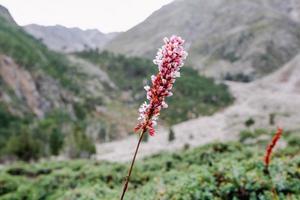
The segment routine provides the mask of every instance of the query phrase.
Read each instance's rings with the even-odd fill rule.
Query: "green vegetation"
[[[175,140],[176,138],[175,139],[175,134],[172,128],[170,128],[168,135],[168,141],[171,142]]]
[[[174,97],[166,99],[169,105],[169,109],[162,112],[162,119],[169,124],[175,124],[200,115],[209,115],[222,108],[230,104],[233,100],[226,86],[222,84],[217,84],[211,79],[199,75],[198,72],[188,67],[184,67],[182,70],[182,77],[178,78],[174,87]],[[76,54],[81,57],[97,64],[108,73],[110,77],[122,91],[130,91],[133,99],[130,103],[138,105],[145,100],[145,96],[144,85],[149,84],[150,75],[157,73],[156,66],[151,61],[140,58],[129,58],[122,55],[117,55],[107,52],[97,53],[99,52],[95,50],[87,51]]]
[[[11,115],[7,110],[4,105],[0,104],[0,160],[9,158],[14,159],[20,159],[26,161],[35,160],[41,157],[47,157],[53,155],[57,155],[63,151],[69,156],[73,158],[88,157],[95,152],[95,147],[93,143],[84,133],[85,132],[84,128],[85,122],[79,122],[70,118],[70,116],[63,111],[54,111],[48,114],[44,119],[38,120],[31,118],[25,119]],[[77,150],[70,151],[75,148]],[[71,137],[72,142],[69,141]],[[70,137],[66,137],[67,134]]]
[[[37,159],[42,155],[40,155],[42,151],[42,145],[41,141],[35,139],[31,133],[28,133],[28,130],[23,130],[23,131],[18,134],[17,134],[10,136],[5,146],[5,152],[6,154],[11,156],[15,156],[20,159],[25,161],[29,161],[33,159]]]
[[[77,126],[74,131],[70,134],[68,135],[67,142],[67,152],[69,157],[72,158],[89,158],[91,155],[96,153],[96,149],[93,141],[89,138],[87,136],[82,129],[82,127],[79,127]]]
[[[0,103],[0,161],[10,159],[19,159],[28,161],[34,159],[47,156],[57,155],[63,151],[68,145],[66,135],[73,132],[78,125],[83,126],[94,107],[95,104],[99,103],[99,99],[83,98],[82,103],[74,103],[74,111],[76,116],[71,116],[70,111],[66,110],[68,108],[62,108],[58,111],[54,110],[49,111],[43,119],[37,119],[24,105],[25,99],[15,94],[0,78],[0,90],[9,95],[12,101],[8,104]],[[39,41],[35,39],[16,25],[8,21],[0,16],[0,53],[12,57],[15,62],[30,72],[38,90],[39,83],[50,76],[53,80],[59,89],[64,90],[71,96],[76,95],[79,97],[85,95],[84,89],[79,88],[83,77],[76,67],[72,66],[64,55],[51,51]],[[90,142],[88,138],[78,136],[74,145],[79,146],[78,153],[73,157],[81,157],[82,153],[89,155],[94,152],[94,144]],[[83,135],[85,130],[81,128],[79,135]],[[12,114],[10,107],[18,111]],[[47,99],[49,96],[42,96]],[[70,100],[66,100],[70,105]],[[50,80],[49,84],[52,84]]]
[[[263,129],[254,129],[256,130],[251,131],[253,130],[244,130],[240,132],[240,142],[244,142],[248,139],[255,139],[262,135],[266,134],[267,133],[269,132]]]
[[[286,133],[282,139],[288,142],[287,148],[277,150],[274,154],[270,167],[270,175],[264,174],[264,167],[262,159],[267,141],[260,145],[254,144],[250,145],[232,142],[211,144],[195,149],[182,151],[177,153],[162,153],[138,162],[134,169],[128,192],[125,199],[130,200],[206,200],[224,200],[239,199],[243,200],[270,199],[276,199],[283,200],[288,199],[297,200],[300,196],[300,150],[298,142],[300,137],[296,134]],[[0,173],[0,200],[9,200],[27,199],[34,200],[63,200],[67,199],[88,200],[100,199],[105,200],[119,199],[123,180],[128,168],[127,164],[110,163],[98,161],[78,160],[76,161],[54,162],[46,162],[35,164],[27,164],[19,163],[2,169]],[[270,131],[265,133],[270,135]]]
[[[103,69],[107,72],[112,81],[114,81],[119,88],[123,91],[132,91],[132,97],[136,100],[140,100],[144,99],[144,95],[141,95],[141,92],[143,92],[143,85],[151,75],[156,73],[156,69],[151,61],[141,58],[129,58],[123,55],[116,55],[112,53],[106,51],[101,53],[95,50],[92,50],[79,53],[77,55],[94,63],[99,65]]]
[[[253,81],[253,77],[249,76],[251,75],[246,75],[242,73],[233,74],[227,73],[226,74],[224,77],[225,80],[232,81],[242,82],[247,83]]]
[[[254,125],[255,124],[255,120],[252,118],[248,118],[250,119],[246,120],[244,124],[245,124],[245,126],[249,128],[250,127]]]

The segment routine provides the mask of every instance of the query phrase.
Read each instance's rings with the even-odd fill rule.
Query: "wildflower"
[[[276,133],[272,139],[270,144],[268,146],[266,150],[266,153],[264,159],[264,163],[267,170],[270,163],[271,159],[271,155],[273,150],[281,136],[283,132],[283,129],[282,128],[278,128]]]
[[[152,75],[151,78],[152,87],[148,86],[148,85],[144,87],[147,93],[147,99],[149,100],[149,104],[146,103],[142,104],[139,110],[139,124],[135,127],[135,131],[142,130],[147,130],[152,137],[155,133],[154,127],[157,123],[157,120],[160,114],[161,109],[169,107],[164,98],[174,95],[171,91],[177,77],[180,77],[180,68],[184,65],[183,61],[187,58],[187,53],[183,47],[184,41],[181,37],[175,36],[170,37],[172,38],[164,38],[164,44],[161,49],[158,50],[156,57],[153,62],[158,66],[159,71],[156,76]]]
[[[186,59],[187,53],[185,52],[183,47],[184,41],[181,37],[175,36],[170,37],[172,38],[164,38],[164,44],[161,49],[158,50],[156,57],[153,62],[157,65],[159,70],[156,76],[152,74],[151,78],[152,86],[145,86],[144,88],[147,93],[147,100],[150,102],[145,102],[140,106],[139,111],[139,116],[138,118],[139,122],[135,128],[135,131],[142,130],[134,154],[124,185],[120,200],[123,200],[128,187],[129,181],[135,161],[142,139],[147,130],[152,137],[155,133],[154,125],[155,127],[162,108],[167,108],[168,104],[165,102],[165,98],[174,95],[171,91],[177,77],[180,77],[180,68],[184,65],[183,61]]]

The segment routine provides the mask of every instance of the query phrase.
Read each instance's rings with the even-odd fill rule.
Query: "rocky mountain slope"
[[[49,48],[56,51],[68,53],[71,52],[76,52],[91,49],[102,49],[104,45],[105,45],[116,36],[120,33],[113,33],[105,34],[96,29],[84,30],[77,28],[68,28],[60,25],[52,26],[44,26],[33,24],[24,26],[25,31],[32,35],[36,38],[39,39]]]
[[[6,8],[1,5],[0,6],[0,16],[4,18],[12,23],[15,23],[14,19],[12,17],[9,12],[7,8]]]
[[[112,138],[123,137],[127,135],[133,125],[129,121],[121,120],[125,113],[131,113],[124,108],[120,108],[120,103],[115,101],[115,96],[118,89],[108,75],[98,66],[78,58],[68,57],[50,50],[47,47],[27,33],[10,19],[11,17],[6,9],[0,13],[0,114],[1,121],[8,121],[3,133],[2,124],[0,124],[0,143],[3,142],[3,136],[6,140],[14,134],[16,125],[11,124],[7,116],[12,114],[13,118],[18,118],[17,125],[23,124],[26,129],[22,127],[22,131],[30,128],[29,132],[33,132],[32,128],[38,128],[40,123],[47,123],[51,130],[58,129],[65,133],[71,132],[74,127],[79,126],[83,127],[84,131],[96,140],[110,140],[111,137],[107,135],[109,131],[117,133]],[[59,116],[65,116],[64,121],[57,123]],[[59,123],[63,124],[64,128],[60,127]],[[43,132],[47,132],[45,126]],[[47,133],[43,133],[44,134],[47,138]],[[100,130],[102,135],[99,135]],[[26,118],[27,121],[23,123]]]
[[[169,130],[162,128],[159,129],[156,136],[151,138],[148,142],[141,145],[141,149],[139,153],[139,158],[155,154],[164,151],[172,151],[184,148],[186,146],[196,147],[202,145],[218,141],[222,141],[237,140],[240,132],[244,130],[268,129],[273,130],[280,126],[286,131],[300,131],[300,126],[300,53],[291,61],[275,72],[266,77],[250,83],[227,82],[236,99],[235,103],[222,111],[210,116],[201,117],[178,124],[173,127],[175,141],[170,142],[168,138]],[[97,147],[97,159],[101,160],[120,161],[130,161],[137,141],[136,137],[133,136],[125,140],[108,143]],[[246,125],[249,120],[253,121],[250,127]]]
[[[189,45],[189,58],[188,63],[202,72],[207,75],[215,77],[227,78],[232,75],[231,79],[236,79],[235,75],[243,74],[250,79],[257,78],[269,73],[277,69],[294,57],[299,52],[300,44],[300,3],[296,0],[281,1],[277,0],[214,0],[210,1],[200,0],[177,0],[155,12],[143,22],[117,37],[108,44],[105,48],[111,51],[124,54],[152,58],[159,43],[161,38],[173,34],[178,34],[185,38]]]
[[[211,135],[218,135],[227,137],[232,134],[237,134],[242,130],[247,128],[247,121],[251,120],[254,123],[251,123],[250,129],[269,128],[275,128],[279,126],[286,130],[293,131],[300,130],[300,93],[299,89],[300,77],[300,54],[293,59],[276,72],[266,77],[249,84],[235,83],[228,83],[232,91],[236,98],[235,104],[229,107],[222,112],[218,113],[211,117],[200,118],[179,124],[175,126],[175,132],[179,138],[183,137],[180,133],[184,132],[187,134],[191,134],[200,139],[199,130],[204,134]],[[206,129],[202,129],[209,124],[212,124]]]

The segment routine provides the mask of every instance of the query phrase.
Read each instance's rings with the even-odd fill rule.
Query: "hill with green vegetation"
[[[120,116],[113,115],[119,112],[119,103],[111,100],[110,92],[111,86],[109,80],[104,80],[96,75],[100,74],[96,69],[94,74],[86,73],[82,67],[71,62],[65,55],[54,52],[50,50],[39,41],[29,35],[14,23],[0,16],[0,119],[1,123],[0,132],[1,145],[0,150],[0,160],[9,160],[17,158],[25,160],[29,160],[52,155],[56,155],[63,152],[67,155],[73,157],[79,157],[95,153],[95,148],[91,139],[99,141],[109,140],[120,137],[119,132],[124,133],[128,132],[129,125],[119,120]],[[101,113],[95,109],[102,106],[107,107],[107,111]],[[114,135],[109,135],[108,130],[118,133]],[[114,130],[110,129],[114,126]]]
[[[299,172],[300,160],[299,135],[295,133],[284,133],[281,143],[287,146],[279,149],[274,153],[268,174],[264,169],[263,158],[266,145],[269,141],[271,134],[265,131],[244,131],[241,135],[240,143],[235,142],[211,144],[194,149],[188,149],[175,153],[164,153],[158,154],[136,163],[125,199],[130,200],[164,200],[194,200],[198,199],[205,200],[228,200],[233,199],[248,200],[263,199],[267,200],[274,199],[290,199],[297,200],[300,196],[300,176]],[[24,199],[39,200],[61,200],[65,199],[92,200],[96,199],[107,200],[118,199],[121,192],[122,182],[128,168],[128,164],[111,163],[100,161],[76,160],[78,161],[50,162],[43,162],[36,164],[28,164],[20,163],[5,167],[0,171],[0,200]],[[262,134],[267,134],[267,138],[263,139]],[[249,138],[256,142],[250,143]]]
[[[137,114],[137,108],[145,98],[143,87],[152,74],[156,73],[156,68],[151,61],[140,58],[131,58],[106,52],[100,54],[96,51],[83,52],[76,55],[68,56],[50,50],[40,41],[31,36],[13,22],[0,16],[0,119],[1,123],[0,132],[0,161],[20,159],[25,160],[30,160],[53,155],[64,155],[71,158],[88,157],[95,152],[94,142],[105,142],[126,137],[132,132]],[[229,105],[233,100],[226,86],[222,84],[217,84],[211,79],[200,76],[195,70],[186,68],[176,84],[174,97],[169,100],[170,110],[163,113],[162,118],[166,125],[170,125],[202,115],[209,115]]]
[[[233,100],[226,85],[222,84],[216,84],[213,79],[199,75],[198,72],[190,67],[182,67],[181,76],[174,86],[174,97],[166,99],[169,105],[169,109],[162,112],[162,119],[169,124],[175,124],[190,119],[203,115],[210,115],[219,110],[229,105]],[[117,55],[107,52],[98,53],[97,51],[92,50],[75,54],[80,57],[88,60],[96,64],[109,75],[119,88],[121,93],[129,94],[127,99],[123,99],[129,104],[138,105],[145,101],[145,92],[143,87],[149,83],[150,76],[157,73],[157,68],[150,60],[134,57],[128,57],[121,55]]]

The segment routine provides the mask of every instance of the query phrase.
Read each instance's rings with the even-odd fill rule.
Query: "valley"
[[[154,12],[140,23],[124,32],[104,33],[97,29],[68,28],[62,25],[49,26],[36,24],[20,26],[6,8],[0,4],[0,200],[92,200],[96,199],[111,200],[119,196],[124,179],[140,135],[134,131],[139,115],[138,108],[146,99],[145,85],[151,85],[151,75],[157,75],[158,69],[152,60],[157,50],[163,43],[163,38],[177,33],[186,40],[185,48],[189,55],[172,90],[174,95],[166,100],[169,108],[162,110],[156,132],[153,137],[146,134],[142,141],[125,200],[211,200],[299,199],[300,133],[300,3],[296,0],[190,0],[174,0]],[[265,166],[266,147],[270,145],[277,128],[282,128],[283,132],[273,152],[270,166]]]

